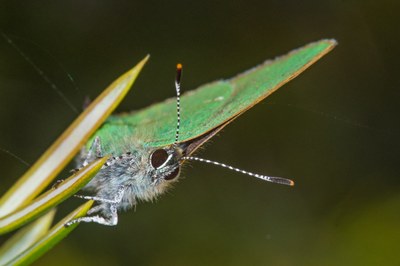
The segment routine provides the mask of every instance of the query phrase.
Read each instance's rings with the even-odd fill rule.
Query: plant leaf
[[[0,265],[4,265],[11,260],[16,257],[48,232],[54,217],[56,211],[53,209],[43,216],[28,226],[23,228],[6,241],[0,249]]]
[[[49,230],[47,234],[10,262],[8,265],[28,265],[32,263],[49,250],[55,245],[68,235],[79,224],[74,224],[68,227],[65,227],[64,224],[71,220],[85,215],[92,205],[94,201],[89,201],[82,205],[63,219]]]
[[[197,89],[186,93],[181,98],[182,113],[179,142],[184,142],[202,135],[222,125],[229,123],[241,114],[268,96],[284,84],[295,77],[331,50],[337,43],[333,40],[321,40],[291,52],[284,56],[276,58],[231,79],[218,81],[204,85]],[[170,145],[174,143],[176,119],[176,102],[175,98],[156,104],[137,112],[110,117],[102,127],[96,133],[102,140],[103,150],[107,153],[123,148],[115,147],[116,143],[111,141],[110,138],[117,138],[121,136],[128,136],[143,141],[143,145],[151,147]]]
[[[21,207],[15,211],[1,218],[0,219],[0,235],[16,229],[38,217],[74,194],[84,186],[96,175],[108,158],[109,157],[104,157],[91,163],[72,176],[65,180],[56,188],[50,190],[36,198],[36,199]]]
[[[6,193],[0,200],[0,217],[4,216],[15,210],[20,206],[36,197],[45,187],[49,185],[54,178],[66,165],[73,157],[88,139],[96,130],[116,107],[126,94],[130,88],[142,68],[148,59],[148,55],[133,68],[127,72],[115,81],[99,96],[88,107],[52,145],[39,159]]]

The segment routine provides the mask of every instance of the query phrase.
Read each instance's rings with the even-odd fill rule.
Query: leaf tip
[[[148,53],[143,59],[132,68],[119,78],[118,79],[117,81],[121,81],[120,82],[126,78],[129,80],[130,85],[131,85],[141,71],[144,66],[147,62],[149,60],[150,56]],[[128,87],[130,87],[129,85]]]
[[[149,61],[150,55],[151,54],[147,54],[138,64],[138,66],[143,67],[146,62],[147,64],[148,59]]]
[[[336,39],[332,38],[328,39],[323,39],[320,41],[326,42],[330,45],[329,46],[333,48],[338,45],[338,41]]]

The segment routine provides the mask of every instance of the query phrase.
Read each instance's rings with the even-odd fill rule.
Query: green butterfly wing
[[[332,49],[337,43],[333,40],[322,40],[307,45],[275,59],[270,60],[231,79],[218,81],[201,86],[195,90],[184,93],[181,98],[181,124],[179,142],[184,142],[203,135],[211,130],[232,120],[268,96],[284,84],[294,78]],[[105,124],[96,132],[95,136],[99,136],[102,140],[103,150],[106,154],[113,152],[119,153],[126,152],[123,147],[118,147],[119,140],[128,138],[148,147],[158,147],[173,144],[175,138],[176,122],[176,99],[172,98],[160,103],[155,104],[139,111],[109,117]]]

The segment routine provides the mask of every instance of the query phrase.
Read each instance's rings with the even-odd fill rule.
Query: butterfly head
[[[179,175],[180,171],[180,164],[181,166],[180,160],[183,155],[183,150],[177,145],[173,145],[165,147],[154,149],[150,154],[149,161],[150,165],[153,169],[152,181],[157,183],[161,181],[161,180],[170,182],[171,181],[175,181]]]

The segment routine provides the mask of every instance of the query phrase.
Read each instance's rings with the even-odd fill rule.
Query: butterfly
[[[182,65],[178,63],[175,83],[176,97],[135,112],[111,116],[93,136],[77,158],[78,167],[83,167],[106,154],[111,156],[102,168],[83,190],[91,192],[91,196],[75,195],[86,200],[94,200],[97,204],[88,211],[86,216],[72,220],[64,225],[68,226],[80,222],[93,222],[110,226],[118,225],[118,212],[132,208],[140,201],[150,201],[162,194],[178,180],[182,166],[188,161],[197,161],[216,165],[270,182],[292,186],[294,182],[289,179],[256,174],[221,163],[193,156],[195,151],[240,115],[271,94],[284,84],[294,78],[328,52],[337,44],[334,40],[322,40],[293,51],[286,55],[264,63],[230,79],[213,82],[181,95],[181,85]]]

